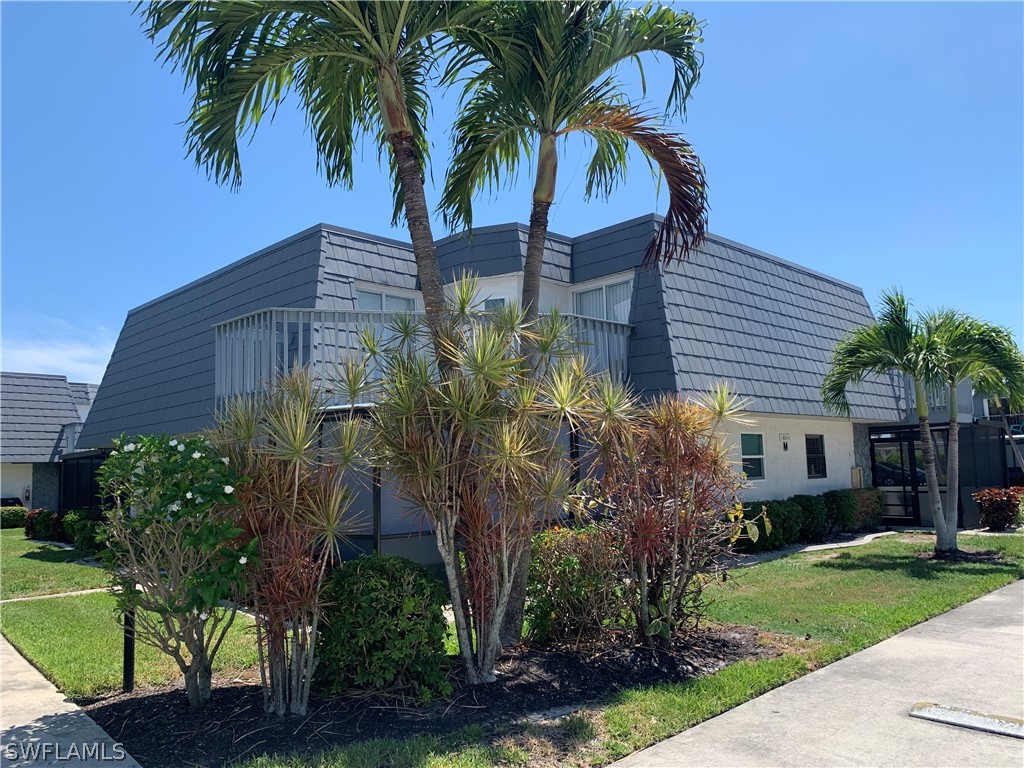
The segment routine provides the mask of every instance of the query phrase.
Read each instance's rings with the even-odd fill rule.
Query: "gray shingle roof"
[[[3,372],[0,376],[0,456],[4,462],[28,463],[56,461],[60,456],[64,440],[64,425],[79,422],[79,417],[67,379],[63,376],[25,373]]]
[[[751,398],[754,412],[827,417],[819,392],[835,344],[853,327],[873,322],[873,316],[860,288],[717,236],[710,236],[704,245],[685,262],[674,264],[663,271],[664,304],[671,355],[679,390],[705,390],[716,381],[728,381],[738,395]],[[848,391],[853,419],[896,421],[904,416],[898,400],[903,387],[898,380],[872,379]]]

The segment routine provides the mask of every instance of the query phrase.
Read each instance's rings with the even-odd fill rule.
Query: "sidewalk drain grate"
[[[930,702],[918,702],[908,714],[913,717],[1005,736],[1024,739],[1024,720],[1001,715],[992,715],[965,709],[941,705]]]

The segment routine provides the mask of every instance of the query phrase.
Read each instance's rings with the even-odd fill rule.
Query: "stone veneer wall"
[[[855,465],[863,469],[864,481],[865,487],[873,487],[873,479],[871,473],[871,458],[869,432],[868,426],[861,424],[853,424],[854,454]]]

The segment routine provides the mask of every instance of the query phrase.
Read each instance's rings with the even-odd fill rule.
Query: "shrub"
[[[857,506],[854,529],[867,531],[876,530],[880,527],[884,509],[884,492],[876,488],[853,489],[853,492]]]
[[[807,543],[817,543],[825,541],[826,513],[825,502],[821,496],[803,495],[796,495],[789,500],[801,509],[801,523],[799,541]]]
[[[577,640],[586,633],[597,632],[621,619],[625,608],[620,573],[620,561],[611,532],[597,525],[581,528],[554,528],[534,536],[526,612],[531,637],[539,641],[572,638]]]
[[[791,500],[769,500],[761,501],[744,502],[747,518],[756,521],[759,531],[756,541],[751,538],[740,539],[739,548],[747,552],[760,552],[781,549],[792,545],[799,541],[803,518],[801,508]]]
[[[25,517],[26,538],[50,541],[62,541],[66,540],[61,518],[54,511],[43,509],[34,509],[27,513]]]
[[[839,489],[825,492],[822,496],[825,506],[826,513],[825,526],[825,537],[831,536],[835,533],[850,530],[855,527],[857,515],[857,500],[851,489]]]
[[[452,687],[446,677],[446,659],[444,647],[446,623],[441,607],[447,602],[444,586],[424,567],[400,557],[372,555],[343,563],[332,574],[324,592],[325,605],[318,640],[319,654],[318,683],[329,691],[338,692],[354,687],[382,691],[409,691],[425,700],[435,694],[449,695]]]
[[[104,517],[102,512],[97,510],[72,510],[65,514],[62,521],[64,530],[68,538],[75,548],[87,554],[97,553],[102,547],[98,539]]]
[[[6,506],[0,508],[0,529],[20,528],[25,526],[25,518],[28,512],[26,508],[19,506]]]
[[[979,504],[980,518],[981,524],[992,530],[1002,530],[1019,527],[1024,521],[1024,487],[1013,487],[1008,489],[991,488],[982,490],[973,494],[973,499]]]

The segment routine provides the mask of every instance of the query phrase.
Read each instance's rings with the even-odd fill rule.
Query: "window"
[[[498,298],[489,298],[484,300],[484,312],[493,312],[505,307],[505,298],[500,297]]]
[[[630,309],[632,281],[628,280],[608,285],[577,292],[574,296],[574,311],[578,315],[624,323],[628,322]]]
[[[740,438],[741,444],[742,468],[748,479],[757,480],[765,478],[764,463],[763,436],[759,434],[741,434]]]
[[[415,310],[415,300],[409,297],[400,296],[364,290],[357,290],[357,311],[364,311],[411,312]]]
[[[807,462],[807,475],[809,479],[825,478],[827,476],[826,471],[826,463],[824,441],[823,435],[805,435],[806,452]]]

